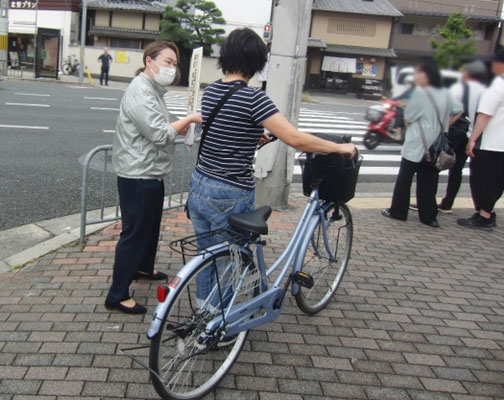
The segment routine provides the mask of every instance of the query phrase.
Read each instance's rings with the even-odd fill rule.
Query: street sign
[[[189,75],[188,100],[187,113],[192,114],[197,112],[199,93],[200,85],[201,69],[203,54],[203,47],[195,48],[192,53]],[[184,142],[190,151],[194,142],[195,132],[195,126],[192,125],[184,138]]]

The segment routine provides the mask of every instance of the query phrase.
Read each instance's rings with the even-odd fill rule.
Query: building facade
[[[72,43],[77,42],[79,37],[80,15],[80,0],[10,0],[8,14],[9,23],[8,32],[8,43],[9,65],[14,68],[21,67],[28,69],[33,69],[35,64],[36,35],[39,29],[53,30],[60,35],[58,55],[51,51],[47,51],[47,63],[57,66],[61,60],[67,57]]]
[[[84,53],[86,65],[91,73],[98,74],[100,68],[97,58],[102,52],[104,47],[108,47],[114,60],[110,75],[124,79],[131,79],[142,64],[143,50],[147,44],[156,39],[160,31],[159,23],[167,5],[174,5],[177,0],[86,0],[86,32]],[[83,0],[8,0],[9,6],[8,18],[9,22],[8,33],[9,66],[16,68],[33,69],[36,61],[36,34],[39,29],[59,31],[60,38],[58,46],[57,62],[52,51],[43,53],[48,63],[51,57],[51,69],[60,68],[63,62],[70,58],[74,62],[80,59],[80,37]],[[222,12],[227,24],[223,27],[227,33],[238,27],[248,26],[262,35],[263,28],[271,19],[272,0],[240,0],[240,7],[236,7],[236,0],[214,0],[215,4]],[[220,76],[215,59],[205,57],[202,82],[211,82]],[[217,48],[214,54],[218,55]]]
[[[362,97],[377,97],[382,95],[383,82],[387,74],[389,61],[396,56],[391,44],[391,36],[395,19],[403,15],[387,0],[376,0],[372,1],[358,0],[314,0],[308,52],[307,81],[308,88],[331,91],[359,93]]]
[[[398,55],[397,64],[411,64],[417,62],[421,57],[432,56],[433,52],[430,43],[430,39],[436,36],[438,27],[444,25],[450,15],[457,12],[462,12],[464,16],[468,18],[467,24],[474,32],[474,38],[476,42],[476,57],[487,57],[494,53],[499,41],[502,4],[502,0],[434,0],[430,1],[416,0],[390,0],[404,15],[394,26],[392,37],[392,46]]]

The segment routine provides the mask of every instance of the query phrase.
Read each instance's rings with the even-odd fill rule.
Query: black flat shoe
[[[390,219],[394,218],[392,217],[390,208],[386,208],[388,209],[383,209],[381,212],[382,216],[384,216],[388,218],[392,218]]]
[[[115,310],[113,309],[129,314],[145,314],[147,311],[146,307],[143,306],[137,303],[132,307],[128,307],[120,303],[115,304],[111,303],[108,299],[107,301],[106,299],[105,304],[106,309],[111,310]]]
[[[149,273],[149,274],[142,272],[137,272],[134,279],[137,280],[141,279],[145,279],[154,281],[165,280],[168,278],[168,275],[162,272],[158,271],[154,272],[156,273]]]
[[[434,220],[429,223],[423,223],[426,225],[434,228],[438,228],[440,227],[437,221],[438,220]]]

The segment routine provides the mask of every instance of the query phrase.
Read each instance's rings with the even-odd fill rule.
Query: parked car
[[[414,73],[414,67],[410,66],[406,67],[399,68],[397,67],[391,67],[392,93],[392,97],[394,98],[400,95],[411,86],[408,82],[413,77]],[[457,71],[441,69],[441,74],[443,86],[448,88],[455,83],[460,81],[462,76],[461,72]]]

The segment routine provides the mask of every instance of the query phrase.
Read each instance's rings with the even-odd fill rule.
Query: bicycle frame
[[[296,273],[302,269],[304,253],[300,254],[303,242],[307,240],[305,232],[311,232],[321,219],[324,225],[323,231],[325,236],[325,220],[322,215],[335,203],[326,202],[320,205],[318,190],[314,189],[311,194],[293,234],[288,244],[280,256],[270,268],[266,270],[262,246],[260,238],[252,243],[256,244],[255,252],[259,270],[264,274],[267,280],[279,267],[283,265],[273,285],[258,295],[245,302],[228,307],[223,315],[219,315],[208,322],[206,329],[211,332],[223,325],[224,319],[226,323],[226,335],[233,336],[243,331],[257,327],[273,321],[281,314],[282,306],[278,307],[276,303],[284,290],[281,285],[290,268]],[[189,277],[195,267],[211,254],[220,251],[228,250],[232,244],[224,243],[212,247],[204,254],[196,256],[183,266],[176,276],[168,285],[170,290],[166,298],[162,303],[158,303],[148,330],[147,336],[150,340],[158,333],[165,315],[175,294],[178,283]],[[292,283],[291,293],[295,296],[299,289],[299,285]],[[327,248],[327,238],[323,237]]]

